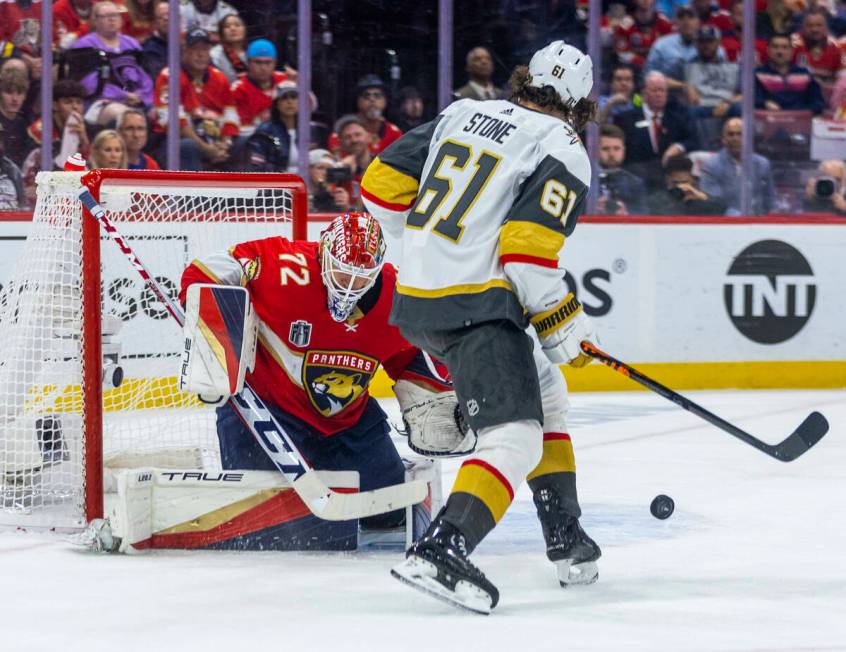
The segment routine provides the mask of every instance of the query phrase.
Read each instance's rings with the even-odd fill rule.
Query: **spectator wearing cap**
[[[656,71],[662,73],[667,79],[668,86],[671,92],[687,90],[683,82],[685,64],[693,60],[697,54],[695,43],[695,38],[700,25],[700,19],[690,5],[680,5],[676,7],[675,22],[677,32],[657,39],[650,50],[644,68],[645,73]],[[695,98],[688,94],[687,100],[691,101]]]
[[[219,26],[220,42],[213,47],[211,51],[212,64],[227,76],[232,84],[238,79],[239,75],[247,73],[246,34],[246,25],[240,16],[236,14],[229,14],[222,19]]]
[[[239,77],[231,87],[241,126],[241,135],[245,137],[251,135],[260,124],[269,120],[275,90],[279,84],[289,78],[288,74],[276,70],[277,54],[275,46],[268,39],[257,39],[249,44],[247,51],[247,73]]]
[[[791,63],[793,53],[790,36],[785,34],[775,34],[769,38],[768,47],[769,60],[755,70],[755,107],[771,111],[790,110],[808,110],[817,115],[824,110],[824,101],[820,86],[808,69]]]
[[[466,56],[466,65],[465,69],[468,77],[468,83],[453,92],[456,99],[490,100],[500,98],[500,92],[492,83],[494,68],[493,59],[490,52],[486,47],[478,46],[470,50]]]
[[[384,113],[387,103],[384,83],[377,75],[369,74],[360,79],[357,85],[357,116],[360,123],[364,125],[370,137],[369,147],[372,154],[376,155],[401,136],[403,132],[395,125],[384,118]],[[350,154],[349,150],[344,149],[338,130],[329,137],[328,149],[335,155],[342,157]]]
[[[298,89],[296,83],[290,80],[283,80],[276,86],[268,120],[260,124],[247,139],[245,147],[246,151],[246,170],[258,172],[281,172],[298,173],[297,126],[298,102]]]
[[[348,166],[351,171],[352,180],[350,201],[354,207],[359,208],[363,206],[360,196],[360,185],[361,179],[366,169],[375,157],[370,146],[372,141],[371,135],[366,125],[358,115],[350,114],[340,117],[335,125],[335,133],[339,136],[341,150],[346,153],[341,160],[342,164]]]
[[[217,31],[222,19],[231,14],[239,14],[235,8],[222,0],[188,0],[188,2],[183,1],[180,6],[181,32],[187,33],[195,29],[201,29],[207,32],[213,44],[219,42],[220,36]]]
[[[114,120],[129,106],[145,108],[152,105],[153,82],[147,72],[140,64],[142,50],[137,40],[121,32],[121,12],[114,2],[102,1],[95,4],[92,9],[93,32],[79,38],[74,44],[72,49],[92,48],[109,54],[109,67],[104,71],[102,66],[84,76],[81,81],[86,90],[88,101],[86,120],[91,124],[105,125]]]
[[[740,216],[741,183],[745,182],[741,158],[743,121],[739,118],[731,118],[724,123],[722,133],[723,148],[703,163],[700,178],[700,188],[707,195],[721,201],[727,205],[727,214]],[[764,157],[758,154],[753,154],[753,173],[751,189],[753,214],[765,215],[771,212],[775,205],[776,200],[775,187],[770,162]]]
[[[846,47],[842,50],[830,35],[827,20],[827,11],[819,6],[811,9],[803,16],[800,33],[794,34],[793,41],[794,48],[793,63],[807,68],[818,82],[832,84],[836,81],[838,74],[846,68]]]
[[[634,0],[630,15],[626,15],[619,23],[614,31],[613,44],[614,50],[620,62],[633,64],[639,71],[643,66],[650,49],[659,37],[672,33],[674,24],[663,14],[655,10],[655,0]]]
[[[423,123],[424,103],[419,91],[415,86],[407,86],[399,90],[397,100],[397,126],[404,132],[411,130]]]
[[[167,43],[169,19],[169,1],[161,0],[155,4],[153,11],[153,30],[149,37],[145,40],[142,46],[142,65],[154,81],[158,76],[167,64]]]
[[[337,162],[328,150],[322,149],[316,149],[309,152],[309,173],[310,181],[309,210],[316,212],[336,213],[349,211],[351,206],[349,191],[346,186],[350,183],[351,170],[345,166],[338,166]],[[329,179],[329,170],[335,170],[339,172],[337,179]],[[345,181],[344,176],[348,177]]]
[[[718,29],[711,25],[703,25],[698,32],[696,40],[697,56],[685,66],[684,82],[688,90],[688,97],[694,97],[696,101],[690,103],[690,114],[695,119],[715,117],[739,116],[741,109],[740,102],[742,98],[739,63],[728,61],[724,53],[720,51],[720,34]]]
[[[229,158],[233,139],[238,136],[240,123],[228,81],[224,74],[210,65],[211,39],[205,30],[195,29],[186,34],[182,53],[180,77],[180,109],[181,163],[182,169],[195,170],[224,167]],[[161,141],[168,126],[168,90],[169,68],[164,68],[156,81],[154,106],[156,110],[153,129]],[[161,142],[161,149],[165,149],[167,143]],[[163,161],[163,151],[158,158]]]

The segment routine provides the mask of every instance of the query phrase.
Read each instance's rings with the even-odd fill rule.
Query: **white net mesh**
[[[80,173],[40,173],[34,219],[14,274],[0,295],[0,524],[63,528],[83,526],[86,442],[81,384],[86,351],[82,328],[82,210],[78,198]],[[214,409],[177,390],[176,382],[182,342],[180,329],[121,253],[105,236],[101,236],[101,280],[103,324],[103,458],[115,465],[184,466],[187,459],[199,460],[209,469],[219,465]],[[236,243],[274,235],[291,235],[292,193],[286,188],[239,183],[239,174],[216,174],[214,181],[164,181],[151,172],[132,180],[103,180],[99,199],[110,219],[147,268],[173,297],[177,294],[182,271],[195,258],[231,247]],[[111,385],[123,371],[118,388]]]

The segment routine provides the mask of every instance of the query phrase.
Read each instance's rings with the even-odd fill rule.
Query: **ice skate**
[[[406,560],[392,569],[391,574],[401,581],[419,590],[454,606],[478,613],[488,615],[499,599],[498,589],[469,561],[464,536],[452,525],[437,518],[430,526],[423,538],[411,546],[406,554]]]
[[[582,529],[577,518],[573,517],[561,508],[559,495],[551,489],[540,489],[534,493],[533,497],[542,528],[547,547],[547,556],[557,567],[560,586],[592,584],[598,579],[598,570],[596,562],[602,554],[600,548]]]

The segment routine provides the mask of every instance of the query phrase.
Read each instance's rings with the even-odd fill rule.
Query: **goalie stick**
[[[230,397],[229,402],[265,452],[313,514],[325,520],[346,520],[371,516],[422,502],[428,493],[428,484],[421,479],[360,493],[340,493],[333,491],[321,480],[289,436],[249,385],[245,383],[242,393]],[[165,293],[161,286],[149,273],[135,252],[129,247],[106,215],[104,210],[84,184],[79,198],[88,213],[97,220],[143,279],[147,286],[162,303],[181,327],[184,322],[184,313],[181,307]],[[87,177],[93,173],[83,176],[82,183],[86,183]]]
[[[584,352],[610,368],[642,385],[679,406],[764,453],[782,462],[789,462],[798,458],[816,444],[828,431],[829,425],[824,416],[816,411],[807,416],[797,429],[781,442],[774,445],[768,444],[721,418],[687,398],[652,379],[623,362],[604,352],[587,341],[582,341],[581,348]]]

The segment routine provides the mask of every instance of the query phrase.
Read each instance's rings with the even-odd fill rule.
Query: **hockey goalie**
[[[193,474],[187,479],[170,472],[166,482],[226,486],[227,476],[233,489],[243,490],[243,500],[225,503],[230,512],[241,507],[255,516],[257,495],[282,479],[276,467],[226,400],[240,392],[246,379],[309,462],[335,489],[368,491],[401,483],[413,476],[431,478],[430,466],[422,460],[410,472],[392,441],[387,416],[367,389],[380,365],[393,380],[413,451],[427,458],[470,452],[476,437],[463,423],[448,375],[444,367],[405,340],[388,322],[397,271],[384,261],[385,244],[378,223],[366,213],[352,213],[334,218],[317,243],[275,237],[236,244],[228,250],[192,262],[183,274],[180,299],[185,306],[184,351],[179,378],[180,390],[198,394],[204,402],[219,403],[216,422],[222,472]],[[204,547],[236,547],[288,549],[348,549],[356,535],[356,523],[324,521],[311,514],[287,491],[288,505],[280,497],[262,504],[264,517],[256,517],[249,533],[215,539],[202,524],[158,533],[159,543],[166,548],[167,538],[189,548],[194,534]],[[361,519],[359,525],[364,536],[400,530],[404,542],[413,535],[412,510],[401,509]],[[431,508],[427,514],[417,510],[417,535],[426,527]],[[118,490],[131,494],[138,475]],[[221,525],[221,517],[207,514],[205,520]]]

